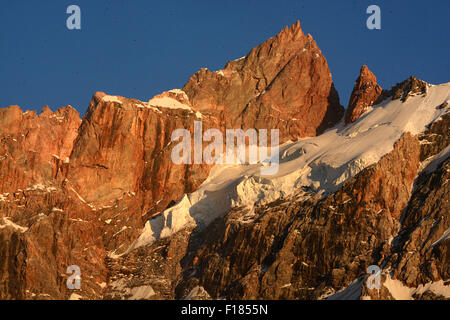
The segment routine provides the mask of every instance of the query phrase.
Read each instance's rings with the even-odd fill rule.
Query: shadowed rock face
[[[383,89],[378,85],[375,75],[365,65],[360,69],[360,74],[355,83],[350,99],[348,108],[346,112],[345,119],[345,123],[351,123],[356,121],[367,109],[369,107],[375,104],[382,93]]]
[[[393,85],[391,90],[387,92],[387,95],[392,96],[392,99],[399,99],[404,103],[408,98],[408,97],[414,94],[426,95],[427,91],[427,85],[423,80],[418,79],[414,76],[410,76],[408,79],[394,86]]]

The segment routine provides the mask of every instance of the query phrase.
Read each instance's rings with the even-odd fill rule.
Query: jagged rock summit
[[[254,48],[244,57],[227,63],[223,70],[212,72],[207,69],[202,69],[193,75],[183,88],[190,100],[193,108],[203,113],[216,115],[226,128],[250,128],[279,129],[281,142],[292,140],[307,136],[314,136],[337,123],[343,115],[345,109],[340,105],[338,93],[335,89],[327,62],[311,35],[304,35],[298,20],[294,25],[285,28],[277,35]]]
[[[377,84],[377,80],[374,74],[370,71],[366,65],[363,65],[360,70],[360,74],[355,83],[350,99],[347,111],[345,117],[345,123],[350,123],[354,122],[371,106],[375,104],[382,93],[383,89]]]

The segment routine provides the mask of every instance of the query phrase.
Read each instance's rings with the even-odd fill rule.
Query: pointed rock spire
[[[346,114],[345,119],[345,123],[351,123],[356,121],[366,110],[366,109],[374,104],[380,96],[383,90],[377,83],[375,75],[370,71],[366,65],[363,65],[360,70],[360,74],[356,81],[349,101],[349,105]]]
[[[242,59],[228,62],[224,70],[213,72],[199,70],[183,87],[194,110],[214,114],[219,118],[224,119],[223,128],[275,128],[280,130],[280,141],[294,140],[300,137],[317,135],[341,120],[345,109],[340,105],[339,96],[334,86],[329,68],[326,60],[317,44],[310,35],[304,35],[299,20],[291,26],[287,26],[275,36],[255,47]]]
[[[45,115],[51,115],[53,113],[49,106],[47,105],[45,105],[42,109],[42,113],[40,114]]]

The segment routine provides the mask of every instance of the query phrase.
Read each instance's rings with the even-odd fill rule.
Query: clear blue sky
[[[413,74],[430,83],[450,82],[450,36],[450,0],[407,1],[345,0],[340,1],[264,0],[217,1],[213,0],[172,1],[130,0],[70,0],[34,1],[2,1],[0,8],[0,108],[16,103],[24,109],[35,109],[39,111],[47,103],[53,110],[69,104],[75,107],[84,115],[92,95],[97,91],[145,100],[165,90],[182,87],[192,74],[203,66],[215,71],[222,68],[228,60],[233,60],[247,54],[250,49],[277,33],[285,26],[300,20],[305,33],[311,33],[326,57],[343,105],[347,105],[352,87],[362,64],[367,64],[385,89]],[[66,27],[66,8],[72,4],[80,5],[82,15],[82,31],[69,31]],[[380,5],[382,15],[382,29],[370,31],[366,27],[366,8],[371,4]]]

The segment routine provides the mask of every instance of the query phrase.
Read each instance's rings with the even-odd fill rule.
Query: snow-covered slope
[[[319,194],[331,193],[337,190],[341,184],[368,166],[379,161],[381,157],[391,151],[395,142],[406,132],[417,134],[425,130],[425,127],[448,111],[449,107],[438,109],[439,105],[450,100],[450,83],[439,85],[428,85],[426,96],[418,95],[409,97],[406,102],[388,99],[366,111],[356,122],[345,126],[343,122],[319,136],[286,143],[280,147],[280,164],[278,174],[270,176],[262,176],[260,172],[261,164],[251,165],[216,165],[212,170],[207,180],[193,193],[184,195],[176,205],[160,213],[147,222],[142,233],[129,250],[151,243],[157,239],[166,237],[188,226],[203,227],[235,206],[248,206],[249,208],[290,195],[304,187]]]

